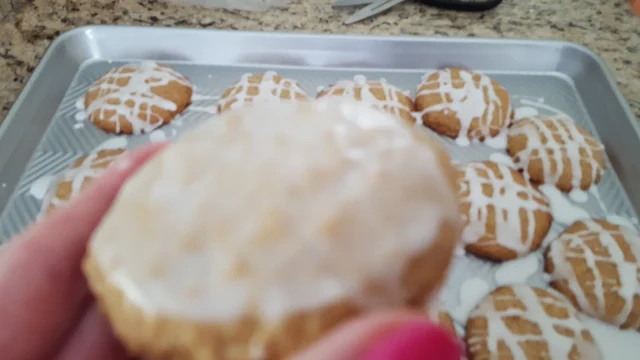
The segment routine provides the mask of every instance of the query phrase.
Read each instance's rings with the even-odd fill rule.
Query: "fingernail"
[[[462,353],[461,348],[457,340],[453,338],[450,334],[436,325],[426,322],[408,324],[403,326],[378,340],[373,346],[365,352],[361,360],[460,360]]]

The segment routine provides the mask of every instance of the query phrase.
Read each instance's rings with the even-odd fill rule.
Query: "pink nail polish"
[[[450,334],[433,324],[426,322],[422,323],[413,323],[402,326],[396,330],[378,340],[364,355],[360,360],[460,360],[462,355],[461,347],[456,339],[452,338]]]

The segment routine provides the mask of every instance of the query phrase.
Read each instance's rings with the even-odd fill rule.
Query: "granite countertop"
[[[633,15],[628,0],[590,0],[574,1],[540,0],[533,1],[507,0],[495,10],[483,14],[446,11],[408,2],[397,6],[385,14],[363,22],[347,26],[342,23],[356,9],[352,8],[332,9],[330,0],[294,0],[289,7],[263,13],[225,10],[180,5],[158,0],[36,0],[20,10],[10,14],[0,22],[0,119],[3,119],[31,74],[50,42],[61,33],[78,26],[90,24],[119,24],[271,31],[392,35],[462,36],[551,39],[560,39],[583,44],[602,56],[614,73],[620,87],[636,116],[640,117],[640,18]]]

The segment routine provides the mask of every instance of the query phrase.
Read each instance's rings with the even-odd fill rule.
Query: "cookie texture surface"
[[[537,183],[554,185],[559,189],[566,192],[576,189],[586,190],[594,184],[599,182],[604,171],[605,165],[604,147],[597,139],[568,119],[557,117],[542,118],[535,117],[522,119],[509,128],[507,150],[517,167],[522,170],[528,178]]]
[[[369,104],[375,108],[386,112],[398,117],[410,125],[414,125],[416,120],[413,114],[415,110],[414,103],[408,92],[388,83],[385,79],[375,80],[367,80],[363,75],[358,75],[352,80],[346,80],[340,81],[326,88],[319,92],[318,98],[333,96],[349,98]]]
[[[491,80],[488,76],[457,68],[446,68],[425,76],[417,91],[416,100],[416,109],[424,125],[443,135],[454,138],[459,145],[467,145],[472,141],[487,141],[490,145],[494,144],[490,140],[496,140],[496,147],[502,147],[507,128],[513,117],[513,113],[508,92],[498,82]]]
[[[170,122],[190,104],[193,90],[188,79],[171,68],[151,62],[142,62],[128,65],[113,69],[101,77],[90,87],[84,99],[85,109],[90,120],[95,126],[109,133],[124,134],[139,134],[148,133],[159,127]]]
[[[44,200],[42,209],[43,213],[51,213],[57,208],[65,204],[80,194],[85,189],[96,179],[101,176],[112,163],[120,156],[125,153],[125,149],[105,149],[95,151],[88,155],[83,156],[75,161],[72,166],[61,174],[56,187],[49,192]]]
[[[307,96],[303,90],[295,80],[282,77],[272,71],[261,74],[244,74],[238,82],[225,91],[219,100],[217,107],[218,113],[222,113],[230,110],[242,108],[247,104],[257,102],[288,102],[303,101],[307,100]]]
[[[460,174],[458,182],[458,192],[460,199],[460,209],[464,225],[462,240],[465,245],[465,250],[479,257],[496,261],[510,260],[527,255],[540,247],[551,226],[553,219],[551,214],[548,200],[535,186],[530,183],[516,170],[506,165],[487,161],[485,162],[473,162],[460,166]]]
[[[310,344],[342,322],[362,312],[401,307],[422,308],[441,285],[459,235],[459,218],[455,188],[455,172],[445,151],[427,133],[408,127],[389,115],[361,103],[325,100],[296,103],[266,103],[223,114],[196,127],[143,166],[125,185],[89,243],[83,267],[93,293],[111,323],[116,335],[134,356],[152,359],[283,359]]]
[[[545,262],[545,270],[551,275],[551,286],[566,296],[580,310],[596,318],[626,329],[640,329],[640,237],[635,231],[600,219],[592,219],[576,222],[561,234],[558,239],[551,244],[546,253]]]
[[[470,315],[466,325],[466,341],[469,360],[497,359],[506,360],[597,360],[602,358],[590,332],[577,318],[575,309],[566,301],[546,290],[521,285],[498,288],[484,299]]]

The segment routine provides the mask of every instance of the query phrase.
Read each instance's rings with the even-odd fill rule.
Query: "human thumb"
[[[429,321],[423,314],[406,311],[395,311],[366,315],[346,323],[309,348],[295,356],[290,360],[442,360],[460,360],[462,352],[459,342],[446,331]]]

